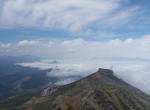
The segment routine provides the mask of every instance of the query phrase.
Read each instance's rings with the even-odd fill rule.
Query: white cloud
[[[64,85],[69,84],[79,79],[73,78],[63,78],[61,79],[54,84],[59,85]]]
[[[57,82],[55,83],[60,85],[63,84],[67,84],[72,82],[78,79],[77,76],[79,76],[84,77],[97,71],[99,67],[100,68],[104,68],[113,69],[114,72],[116,76],[122,79],[136,87],[149,94],[150,93],[150,89],[149,84],[150,86],[150,79],[149,81],[150,74],[149,65],[150,65],[149,61],[147,61],[140,59],[118,59],[114,58],[108,59],[105,58],[101,59],[96,59],[90,60],[83,62],[79,60],[72,60],[69,62],[66,60],[62,60],[58,61],[61,63],[55,63],[53,64],[49,62],[45,61],[29,63],[20,63],[19,65],[27,67],[43,69],[50,69],[50,68],[54,69],[46,74],[51,77],[57,77],[61,79]],[[77,63],[74,63],[75,62]]]
[[[132,39],[134,38],[128,38],[124,40],[119,39],[115,39],[106,41],[91,41],[85,40],[80,38],[71,40],[61,40],[63,41],[58,40],[52,41],[54,40],[29,40],[31,41],[25,40],[19,41],[15,43],[2,43],[0,46],[0,54],[7,55],[30,55],[37,56],[46,57],[54,59],[91,59],[105,57],[119,57],[138,58],[145,58],[150,59],[150,36],[148,35],[147,35],[140,38]],[[7,46],[7,50],[6,48]]]
[[[21,40],[23,41],[19,41],[17,45],[19,47],[21,47],[32,46],[38,43],[38,41],[33,41],[25,40]]]
[[[54,65],[51,65],[47,63],[39,62],[34,62],[30,63],[19,63],[17,64],[24,67],[28,67],[37,68],[41,70],[46,70],[52,68],[54,68]]]
[[[42,70],[45,70],[53,68],[53,70],[47,74],[49,75],[47,76],[60,77],[64,77],[77,75],[75,76],[85,76],[89,73],[92,72],[91,69],[92,68],[86,68],[90,65],[75,63],[56,63],[58,64],[54,63],[51,63],[43,61],[39,62],[35,62],[23,63],[19,63],[17,64],[24,67],[28,67],[35,68]]]
[[[0,43],[0,47],[3,48],[9,48],[11,45],[11,43],[5,43],[7,44]]]
[[[81,38],[79,38],[77,39],[65,41],[62,42],[62,45],[65,46],[79,46],[87,43],[86,42],[86,41]]]
[[[137,14],[139,9],[137,7],[139,6],[126,7],[122,7],[125,2],[124,0],[71,0],[21,0],[2,0],[1,3],[0,19],[0,23],[1,27],[15,28],[18,27],[31,27],[51,29],[65,29],[70,31],[75,32],[81,31],[87,28],[94,23],[101,25],[103,25],[100,27],[110,26],[114,25],[117,27],[118,24],[124,24],[128,22],[133,16]]]

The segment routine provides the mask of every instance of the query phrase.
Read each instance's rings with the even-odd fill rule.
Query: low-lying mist
[[[46,74],[50,77],[58,77],[60,80],[55,84],[62,85],[67,84],[75,81],[79,79],[95,72],[99,69],[97,68],[104,68],[111,69],[113,70],[115,75],[119,78],[136,87],[148,94],[150,94],[150,79],[149,81],[150,73],[150,64],[149,60],[141,59],[132,59],[110,58],[105,58],[101,59],[94,59],[86,61],[81,61],[73,60],[69,61],[65,60],[61,60],[57,61],[53,60],[43,60],[39,62],[17,63],[17,64],[25,67],[36,68],[42,70],[52,69],[51,71]]]

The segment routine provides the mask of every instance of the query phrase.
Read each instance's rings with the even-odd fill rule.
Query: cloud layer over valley
[[[60,85],[62,84],[66,84],[70,83],[95,72],[99,69],[97,68],[104,68],[113,69],[114,72],[116,76],[120,78],[134,86],[149,94],[150,92],[150,86],[149,88],[150,82],[149,78],[150,76],[150,69],[149,71],[150,65],[149,60],[146,61],[141,59],[115,59],[111,58],[113,59],[100,59],[88,61],[86,61],[83,63],[80,62],[82,61],[72,61],[74,60],[69,61],[65,60],[65,61],[62,60],[56,63],[52,63],[51,60],[45,60],[38,62],[21,63],[17,64],[20,65],[24,67],[37,68],[43,70],[47,69],[51,69],[53,70],[49,72],[46,74],[50,77],[57,77],[61,80],[55,83]],[[72,62],[77,62],[75,63],[70,63]]]

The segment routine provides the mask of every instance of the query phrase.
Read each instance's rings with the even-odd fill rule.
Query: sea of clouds
[[[26,67],[35,68],[39,69],[44,70],[52,68],[52,71],[51,71],[46,74],[50,77],[57,77],[61,79],[55,84],[61,85],[70,83],[75,81],[81,78],[91,74],[97,71],[99,67],[100,68],[103,68],[112,69],[117,77],[138,88],[148,94],[150,94],[150,82],[149,78],[150,76],[150,72],[149,67],[150,69],[150,64],[149,60],[143,59],[138,59],[116,58],[104,58],[100,59],[96,59],[91,61],[84,61],[84,63],[81,63],[81,61],[72,61],[74,60],[68,61],[59,60],[61,61],[55,61],[55,63],[51,60],[43,60],[39,62],[35,62],[21,63],[17,64]]]

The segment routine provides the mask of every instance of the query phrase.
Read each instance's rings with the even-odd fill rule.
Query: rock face
[[[60,87],[53,93],[49,96],[45,96],[49,99],[44,102],[37,104],[29,106],[31,107],[23,108],[27,110],[29,110],[27,109],[38,110],[150,110],[150,96],[147,95],[143,93],[139,90],[132,86],[119,79],[113,75],[113,71],[106,69],[99,69],[97,72],[89,76],[71,84]]]
[[[45,88],[42,93],[41,96],[45,97],[48,96],[52,95],[52,93],[53,93],[59,88],[56,86],[49,86]]]

